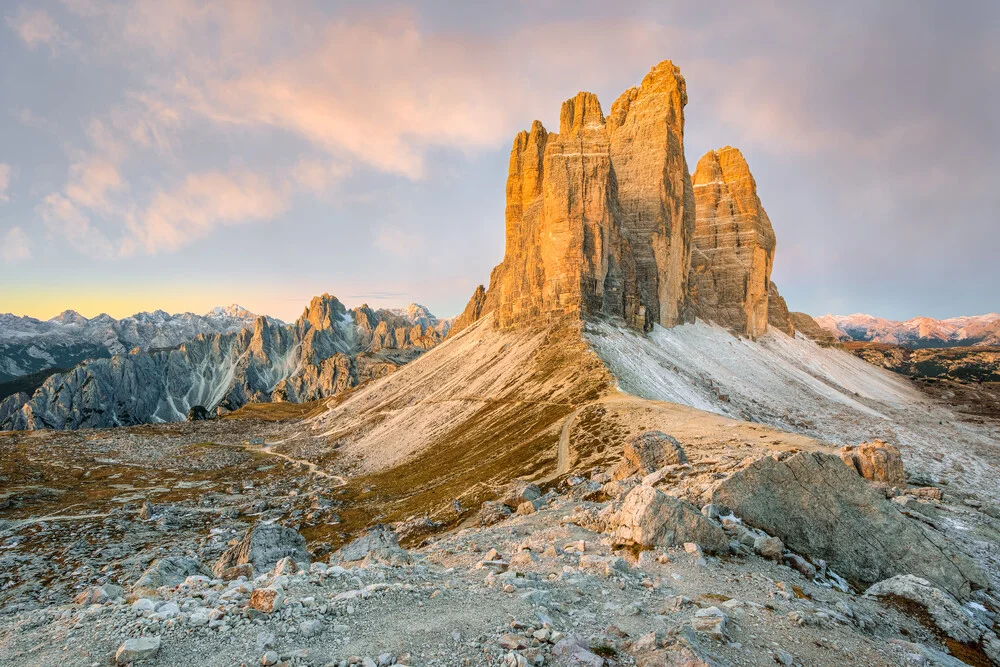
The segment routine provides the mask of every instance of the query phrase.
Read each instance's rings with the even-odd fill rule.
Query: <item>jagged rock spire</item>
[[[697,210],[690,284],[691,307],[697,316],[723,325],[737,333],[756,338],[766,331],[768,324],[770,281],[776,242],[774,231],[757,195],[756,184],[745,158],[737,148],[727,147],[707,152],[699,161],[692,179]]]
[[[484,314],[494,310],[497,324],[502,327],[547,320],[554,317],[604,314],[622,318],[635,328],[646,330],[655,322],[669,327],[679,322],[684,304],[694,222],[694,199],[683,149],[683,107],[687,100],[685,82],[677,67],[667,60],[652,69],[640,86],[628,90],[614,103],[607,119],[595,94],[582,92],[562,104],[559,133],[548,133],[538,120],[515,137],[511,153],[507,189],[505,258],[492,272],[489,292],[471,309]]]

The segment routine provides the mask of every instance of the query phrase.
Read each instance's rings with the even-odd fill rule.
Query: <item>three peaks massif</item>
[[[169,350],[143,350],[85,363],[66,373],[53,375],[31,396],[19,392],[0,404],[1,427],[11,429],[101,427],[183,419],[193,408],[222,413],[252,402],[285,401],[300,402],[327,398],[367,380],[379,378],[492,311],[498,328],[545,325],[559,318],[605,317],[646,333],[656,324],[669,327],[698,318],[720,324],[737,334],[758,338],[771,325],[792,336],[795,328],[770,276],[775,250],[775,235],[756,193],[756,185],[741,152],[729,147],[707,153],[690,175],[683,148],[685,82],[677,67],[667,60],[654,67],[639,85],[621,94],[606,117],[595,94],[582,92],[562,105],[559,134],[548,132],[538,120],[514,138],[506,190],[506,254],[491,275],[490,290],[478,289],[464,312],[453,323],[436,319],[420,307],[404,312],[360,308],[350,311],[330,295],[315,298],[298,321],[289,326],[261,317],[246,331],[204,334]]]

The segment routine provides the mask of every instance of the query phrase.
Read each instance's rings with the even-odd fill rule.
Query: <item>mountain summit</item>
[[[639,86],[628,89],[613,103],[606,117],[595,94],[582,91],[562,104],[559,133],[548,132],[537,120],[513,139],[506,190],[506,249],[503,261],[491,273],[489,290],[479,289],[451,330],[455,334],[486,313],[494,312],[496,324],[505,327],[549,321],[555,317],[607,316],[640,331],[650,331],[655,323],[668,328],[695,318],[716,322],[743,336],[760,337],[768,328],[770,294],[778,294],[770,282],[776,235],[756,193],[756,185],[741,151],[728,146],[703,156],[692,180],[684,154],[684,110],[687,100],[685,79],[669,60],[654,66]],[[794,332],[787,312],[777,317],[780,331]]]

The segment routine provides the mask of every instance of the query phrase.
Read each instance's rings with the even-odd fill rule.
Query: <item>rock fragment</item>
[[[121,665],[148,660],[156,656],[160,648],[161,640],[159,637],[141,637],[127,640],[120,646],[115,655],[116,663]]]
[[[363,560],[367,558],[393,566],[405,565],[411,562],[410,554],[399,546],[398,538],[392,530],[386,526],[376,526],[341,549],[339,555],[341,562],[354,562]]]
[[[213,566],[213,573],[220,578],[233,578],[231,568],[247,564],[251,565],[255,573],[262,573],[274,568],[283,557],[291,557],[294,562],[308,564],[310,560],[306,547],[306,541],[300,534],[290,528],[272,523],[259,523],[245,533],[241,541],[224,552]]]
[[[711,553],[725,553],[729,546],[728,539],[721,527],[704,517],[696,507],[648,486],[638,486],[626,496],[620,511],[611,518],[616,539],[624,543],[647,547],[679,545],[689,542],[697,543],[705,551]]]
[[[837,451],[844,462],[864,478],[874,482],[883,483],[887,485],[905,488],[906,480],[900,451],[896,447],[877,439],[872,442],[867,442],[857,446],[846,446]]]

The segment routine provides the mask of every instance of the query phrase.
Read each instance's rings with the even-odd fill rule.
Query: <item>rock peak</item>
[[[511,152],[507,185],[505,260],[493,270],[487,295],[475,295],[466,314],[495,312],[497,325],[506,327],[564,316],[605,315],[625,320],[630,326],[647,331],[655,322],[669,327],[679,322],[684,304],[694,222],[694,200],[683,150],[683,78],[669,60],[653,68],[641,86],[626,91],[615,104],[607,120],[596,95],[582,91],[561,106],[559,134],[548,133],[539,121],[515,137]]]
[[[313,327],[321,330],[335,327],[338,319],[343,319],[348,310],[335,296],[325,293],[322,295],[313,297],[303,314],[301,320],[307,322]]]
[[[574,97],[563,102],[560,114],[560,135],[566,135],[586,129],[603,129],[605,121],[599,100],[594,93],[581,91]]]
[[[757,195],[756,184],[745,158],[738,149],[727,146],[706,153],[699,161],[692,179],[696,204],[696,218],[691,278],[689,287],[691,306],[697,316],[723,325],[737,333],[756,338],[767,330],[769,315],[769,297],[773,293],[776,298],[774,318],[784,323],[781,329],[787,332],[790,326],[783,300],[778,305],[776,289],[772,290],[770,280],[776,241],[770,221]]]

